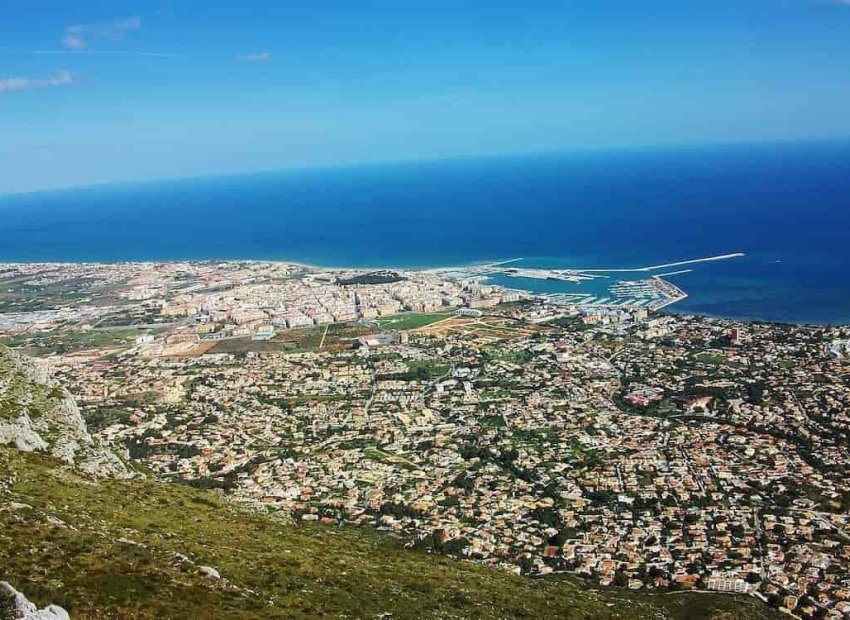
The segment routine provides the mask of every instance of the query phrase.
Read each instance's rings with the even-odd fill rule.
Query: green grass
[[[411,360],[406,362],[409,372],[417,376],[432,378],[438,378],[446,375],[450,369],[449,365],[436,360]]]
[[[503,415],[487,415],[480,418],[479,423],[482,427],[489,428],[504,428],[506,425]]]
[[[443,311],[445,312],[425,313],[417,313],[411,312],[377,318],[377,322],[386,329],[403,330],[411,330],[421,328],[432,324],[450,317],[454,315],[454,311]]]
[[[384,461],[388,459],[392,458],[392,455],[377,448],[373,447],[368,447],[363,450],[364,457],[374,460],[380,461]]]
[[[707,364],[716,365],[726,364],[728,360],[724,354],[718,353],[702,352],[694,355],[694,359],[699,362]]]
[[[363,449],[363,454],[365,458],[381,462],[386,462],[392,464],[401,466],[407,469],[415,469],[416,467],[414,463],[405,458],[388,453],[375,447],[368,447]]]

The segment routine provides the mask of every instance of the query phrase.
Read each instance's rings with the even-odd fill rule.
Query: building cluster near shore
[[[94,265],[0,265],[0,334],[6,343],[38,357],[74,393],[93,431],[166,480],[219,489],[235,500],[310,522],[379,528],[399,535],[410,545],[533,576],[571,572],[605,586],[664,591],[692,589],[751,595],[800,618],[840,618],[850,616],[850,365],[846,355],[850,328],[777,325],[659,314],[649,307],[561,303],[494,286],[474,274],[313,269],[289,264],[240,261]],[[623,294],[666,283],[623,285]]]

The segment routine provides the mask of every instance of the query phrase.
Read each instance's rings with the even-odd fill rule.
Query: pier
[[[634,268],[589,269],[582,269],[581,272],[586,273],[603,273],[626,272],[647,272],[693,264],[718,261],[744,257],[744,253],[739,252],[734,253],[680,261],[656,265]]]

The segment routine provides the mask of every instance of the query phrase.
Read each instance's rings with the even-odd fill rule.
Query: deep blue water
[[[694,266],[694,271],[674,280],[691,295],[675,310],[740,318],[820,323],[850,323],[850,142],[652,150],[372,166],[121,185],[0,197],[0,261],[98,261],[227,258],[281,259],[331,266],[442,266],[524,256],[529,266],[586,267],[636,266],[742,251],[746,258]]]

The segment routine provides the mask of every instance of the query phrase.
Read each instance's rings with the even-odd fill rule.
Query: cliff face
[[[52,378],[25,358],[10,350],[0,346],[0,445],[13,445],[20,450],[28,452],[45,452],[91,476],[103,478],[129,478],[133,475],[115,452],[101,445],[88,432],[83,418],[72,396]]]

